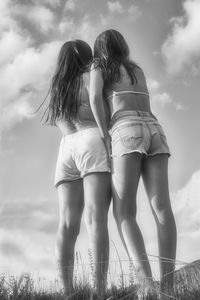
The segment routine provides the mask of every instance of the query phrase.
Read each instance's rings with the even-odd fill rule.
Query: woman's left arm
[[[97,68],[94,68],[92,65],[90,73],[90,103],[93,114],[100,131],[100,133],[103,139],[109,154],[109,156],[111,152],[110,147],[111,149],[110,142],[110,136],[108,131],[108,127],[106,117],[103,100],[103,86],[104,84],[101,71]]]

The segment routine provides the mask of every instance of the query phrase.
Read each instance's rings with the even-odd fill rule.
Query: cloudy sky
[[[178,229],[178,247],[177,260],[181,262],[189,262],[199,258],[200,230],[200,158],[199,119],[200,105],[199,101],[200,59],[200,0],[139,0],[108,1],[86,0],[5,0],[0,2],[0,151],[0,264],[1,272],[19,273],[23,271],[36,272],[42,274],[56,276],[56,267],[54,255],[54,243],[58,219],[58,199],[53,183],[55,165],[59,143],[61,137],[57,128],[43,125],[40,120],[41,114],[33,114],[47,94],[50,80],[53,73],[58,52],[63,42],[67,40],[77,38],[86,40],[92,46],[97,35],[105,29],[112,28],[119,30],[126,38],[130,47],[132,57],[145,71],[151,96],[152,109],[164,127],[167,134],[172,154],[169,167],[169,175],[171,198]],[[152,267],[156,270],[157,263],[153,261],[157,254],[156,229],[150,212],[142,183],[141,182],[138,195],[138,220],[143,232],[149,257],[152,261]],[[123,259],[127,259],[118,237],[114,222],[110,211],[109,225],[111,244],[111,266],[117,258],[114,243]],[[82,230],[77,245],[77,251],[81,251],[82,259],[87,262],[88,237],[83,223]]]

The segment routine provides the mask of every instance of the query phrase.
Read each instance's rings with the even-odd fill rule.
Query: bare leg
[[[59,223],[57,237],[56,250],[56,254],[61,277],[65,290],[66,294],[70,295],[73,290],[73,279],[74,257],[74,248],[77,237],[79,233],[81,218],[84,204],[83,197],[83,184],[82,180],[78,180],[64,183],[58,186],[59,208]]]
[[[149,198],[152,211],[157,225],[158,241],[159,248],[160,266],[161,281],[167,281],[169,284],[173,282],[173,272],[175,268],[176,244],[176,240],[177,238],[175,221],[171,207],[170,200],[168,184],[168,156],[165,154],[160,154],[150,157],[146,158],[143,162],[143,166],[142,173],[145,187]]]
[[[138,153],[131,153],[118,158],[113,158],[113,167],[114,171],[112,179],[113,189],[114,210],[114,214],[118,229],[120,235],[122,240],[125,244],[130,257],[133,261],[136,268],[136,273],[140,281],[148,283],[152,281],[152,275],[150,265],[148,260],[142,235],[138,225],[136,221],[136,197],[137,191],[141,170],[141,165],[142,155]]]
[[[84,186],[85,208],[85,220],[89,235],[90,245],[92,252],[93,259],[94,265],[94,281],[96,290],[98,294],[103,294],[105,290],[108,266],[109,256],[109,241],[107,223],[107,216],[110,203],[111,199],[111,175],[108,173],[101,172],[97,173],[91,173],[84,177]]]

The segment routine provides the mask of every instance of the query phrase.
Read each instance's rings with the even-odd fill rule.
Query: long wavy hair
[[[94,68],[101,68],[102,74],[104,81],[104,88],[109,88],[113,84],[120,81],[121,77],[120,66],[123,65],[127,71],[130,78],[132,84],[137,83],[137,79],[134,72],[135,68],[139,68],[139,66],[130,59],[129,56],[130,53],[128,45],[121,33],[113,29],[109,29],[101,33],[96,39],[94,46]]]
[[[55,73],[52,79],[49,94],[50,92],[50,99],[49,104],[46,111],[46,118],[45,122],[51,125],[56,125],[56,121],[61,119],[70,120],[72,121],[76,119],[78,108],[80,101],[80,97],[82,85],[82,73],[89,71],[92,58],[92,51],[89,45],[85,42],[81,40],[76,40],[74,41],[69,41],[63,44],[59,53]]]

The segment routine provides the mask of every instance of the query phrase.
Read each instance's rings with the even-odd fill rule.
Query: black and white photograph
[[[200,0],[34,0],[1,0],[0,5],[0,299],[5,300],[54,300],[126,300],[200,300],[200,101]]]

